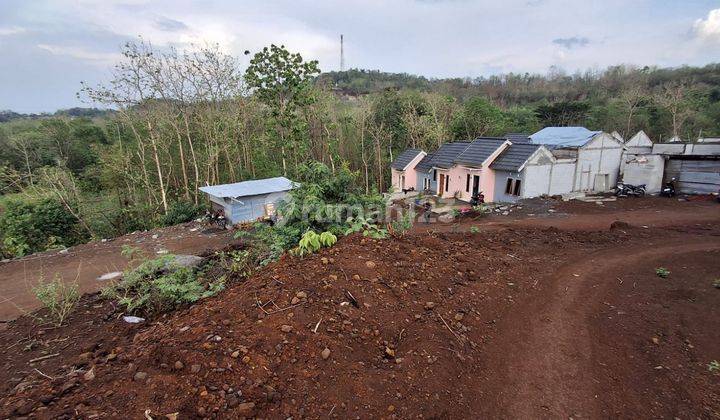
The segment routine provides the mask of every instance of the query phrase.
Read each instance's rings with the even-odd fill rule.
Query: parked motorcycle
[[[676,194],[675,184],[676,178],[672,177],[670,181],[667,182],[660,192],[660,195],[666,197],[674,197]]]
[[[481,191],[472,195],[470,202],[471,206],[475,207],[476,206],[482,204],[484,204],[484,195]]]
[[[618,197],[626,197],[630,196],[635,197],[641,197],[645,195],[646,191],[646,184],[634,185],[623,183],[619,183],[614,194]]]

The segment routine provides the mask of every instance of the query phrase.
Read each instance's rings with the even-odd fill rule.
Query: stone
[[[205,258],[193,255],[175,255],[172,261],[167,264],[165,268],[169,271],[174,271],[180,268],[188,268],[190,269],[195,268],[205,261]]]
[[[94,378],[95,380],[95,374],[94,367],[93,367],[84,374],[83,376],[86,381],[92,381]]]
[[[174,368],[177,370],[182,370],[184,368],[184,364],[180,361],[176,361],[174,365]]]
[[[139,371],[135,373],[134,378],[135,381],[143,381],[147,379],[147,373],[145,372]]]
[[[376,263],[372,261],[368,261],[365,263],[367,268],[374,269],[376,267]]]
[[[300,299],[306,299],[307,297],[307,293],[304,291],[300,291],[296,293],[296,297]]]
[[[460,321],[463,320],[464,316],[462,313],[456,313],[454,317],[454,318],[456,321]]]
[[[195,374],[201,371],[201,365],[197,364],[193,364],[192,366],[191,364],[191,373]]]
[[[395,356],[395,350],[392,349],[388,347],[386,347],[385,350],[385,355],[390,358],[394,358]]]
[[[242,416],[244,415],[247,416],[251,414],[255,407],[255,404],[252,402],[245,402],[247,403],[242,403],[238,405],[236,409],[236,413]]]
[[[328,359],[331,353],[330,349],[326,347],[321,353],[321,356],[323,360],[324,360]]]
[[[234,351],[231,355],[232,358],[238,358],[240,354],[240,352],[238,351]]]
[[[294,328],[290,325],[282,325],[280,328],[282,332],[287,333],[291,332],[293,329]]]
[[[327,265],[329,262],[328,258],[324,257],[322,257],[321,260],[322,264]]]
[[[651,339],[653,343],[657,345],[658,343],[659,345],[660,341],[658,337],[652,337],[652,339]]]
[[[427,301],[424,307],[427,310],[431,310],[437,305],[434,302],[430,301]]]
[[[292,304],[290,305],[295,305],[299,303],[300,303],[301,299],[296,296],[292,298],[290,303]]]

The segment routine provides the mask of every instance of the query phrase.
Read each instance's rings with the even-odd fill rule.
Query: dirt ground
[[[38,309],[39,305],[31,290],[41,277],[51,281],[56,276],[72,281],[76,280],[82,293],[95,292],[106,286],[106,282],[98,279],[103,274],[124,270],[129,262],[121,254],[121,246],[128,245],[139,248],[151,255],[163,250],[178,254],[198,254],[207,249],[215,249],[227,244],[232,238],[232,233],[209,228],[202,223],[187,223],[167,228],[159,229],[127,235],[104,242],[98,241],[69,248],[67,252],[54,251],[35,254],[0,264],[0,321],[6,321]]]
[[[457,226],[418,227],[402,238],[377,241],[356,235],[307,258],[285,258],[215,297],[136,326],[123,322],[112,304],[89,295],[65,327],[53,328],[26,316],[11,322],[0,334],[0,416],[50,418],[144,418],[179,413],[179,418],[453,418],[720,418],[720,373],[707,367],[720,358],[720,290],[712,286],[720,276],[720,207],[715,203],[646,199],[605,204],[554,202],[503,216],[461,221]],[[659,266],[671,271],[666,280],[655,275]],[[480,226],[480,232],[469,233],[469,226]]]

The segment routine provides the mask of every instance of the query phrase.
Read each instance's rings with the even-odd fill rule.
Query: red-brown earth
[[[720,357],[720,290],[712,286],[720,275],[720,206],[710,203],[646,200],[627,200],[602,209],[591,203],[553,203],[556,212],[543,217],[511,216],[460,222],[457,233],[418,228],[402,238],[371,240],[358,235],[340,240],[334,247],[304,258],[284,258],[213,298],[134,326],[123,322],[112,303],[90,294],[64,327],[52,328],[27,315],[7,324],[0,351],[0,414],[4,417],[79,418],[159,418],[177,412],[180,418],[288,418],[353,417],[444,418],[608,418],[716,418],[720,416],[720,374],[707,366]],[[670,270],[668,279],[656,276],[658,266]],[[480,233],[462,232],[472,225],[481,226]]]

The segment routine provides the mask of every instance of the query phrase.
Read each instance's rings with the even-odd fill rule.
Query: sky
[[[474,77],[513,72],[546,73],[553,65],[571,73],[578,70],[599,69],[618,64],[661,66],[700,65],[720,61],[720,0],[437,0],[203,0],[0,0],[0,108],[23,112],[50,112],[67,107],[96,105],[75,97],[82,81],[94,84],[109,80],[113,65],[121,59],[119,52],[123,44],[141,37],[158,48],[173,46],[181,50],[200,45],[217,43],[223,51],[241,57],[241,63],[248,63],[244,50],[254,52],[272,43],[281,44],[309,59],[317,59],[323,72],[340,69],[340,34],[344,34],[346,67],[418,74],[428,77]]]

